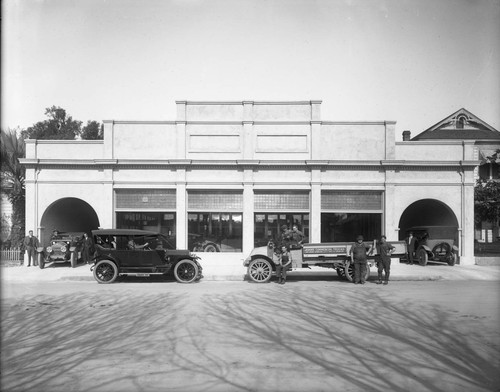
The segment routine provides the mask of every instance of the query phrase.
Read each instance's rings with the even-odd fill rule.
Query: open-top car
[[[69,262],[72,268],[76,267],[78,262],[81,258],[83,243],[83,232],[57,232],[57,234],[52,236],[48,246],[44,247],[37,247],[37,259],[40,270],[41,269],[45,268],[45,264],[50,262],[57,263],[65,263]]]
[[[458,260],[458,248],[456,245],[457,231],[457,227],[451,226],[416,226],[407,230],[408,233],[412,231],[416,239],[415,254],[420,265],[425,266],[429,261],[444,262],[451,266],[455,265]]]
[[[92,231],[92,235],[95,245],[94,263],[91,269],[97,282],[102,283],[112,283],[120,276],[137,276],[166,275],[172,273],[177,281],[181,283],[191,283],[202,278],[202,268],[199,262],[199,257],[193,254],[188,250],[176,250],[167,237],[160,233],[150,231],[127,229],[102,229]]]

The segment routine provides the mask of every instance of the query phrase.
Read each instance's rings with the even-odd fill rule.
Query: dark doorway
[[[42,228],[40,235],[40,241],[44,244],[49,240],[53,230],[56,229],[62,232],[88,232],[99,227],[99,220],[97,215],[93,208],[86,202],[77,198],[63,198],[50,205],[43,214],[40,225]]]
[[[404,210],[399,222],[399,239],[402,240],[406,237],[406,232],[411,228],[417,226],[443,226],[458,227],[458,221],[453,211],[444,203],[440,201],[432,199],[424,199],[413,203]]]

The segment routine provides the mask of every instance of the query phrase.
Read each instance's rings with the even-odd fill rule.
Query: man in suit
[[[412,265],[414,264],[414,258],[413,260],[415,249],[416,239],[413,235],[413,232],[409,232],[409,235],[406,240],[407,246],[407,264]]]
[[[26,236],[24,240],[24,244],[28,257],[28,265],[26,266],[30,267],[31,265],[32,259],[33,261],[33,266],[35,266],[36,256],[36,248],[38,247],[39,243],[38,239],[33,235],[33,231],[31,230],[30,229],[28,236]]]

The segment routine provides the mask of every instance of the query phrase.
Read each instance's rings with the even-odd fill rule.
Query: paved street
[[[395,281],[384,287],[371,283],[356,286],[340,280],[320,276],[303,280],[296,278],[284,285],[208,281],[187,285],[165,280],[127,279],[112,285],[100,285],[92,281],[9,281],[2,287],[2,391],[334,391],[498,391],[500,386],[499,371],[500,320],[499,313],[500,284],[498,280]]]

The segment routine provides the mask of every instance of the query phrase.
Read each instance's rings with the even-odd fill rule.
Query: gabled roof
[[[448,140],[452,139],[455,140],[500,140],[500,132],[495,129],[464,108],[462,108],[411,139],[412,141],[421,140],[437,140],[435,139]]]

